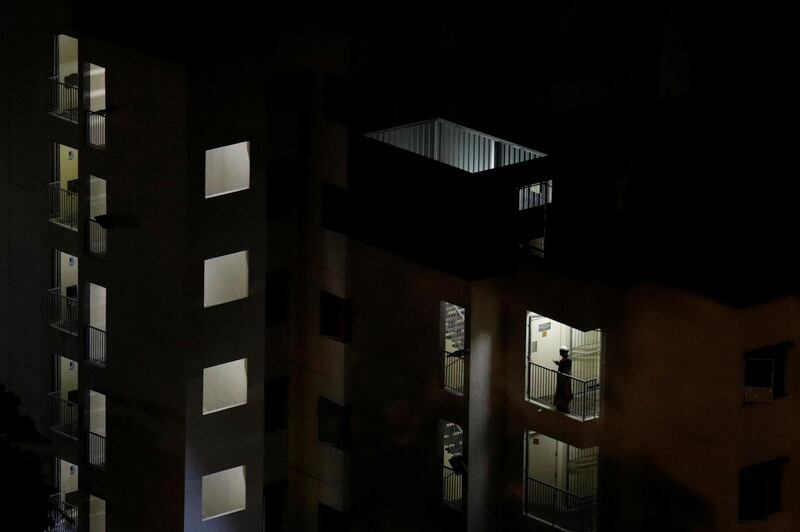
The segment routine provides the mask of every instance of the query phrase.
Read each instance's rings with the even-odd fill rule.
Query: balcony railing
[[[87,111],[87,141],[89,145],[100,148],[106,148],[106,113],[104,109],[103,111]]]
[[[106,362],[106,354],[107,350],[106,343],[106,331],[87,325],[86,328],[86,347],[87,357],[89,361],[105,366]]]
[[[518,210],[521,211],[544,206],[552,202],[552,180],[549,180],[528,185],[518,188]]]
[[[56,181],[48,184],[49,198],[49,221],[68,227],[73,230],[77,231],[78,227],[78,210],[79,200],[78,193],[63,189],[60,182]]]
[[[545,156],[545,154],[463,126],[437,118],[377,131],[366,133],[368,137],[449,165],[471,173],[478,172],[518,163]]]
[[[70,401],[61,398],[61,392],[57,391],[49,394],[50,400],[50,428],[70,437],[77,439],[79,434],[78,411],[78,405]]]
[[[461,509],[463,497],[462,491],[463,485],[463,475],[457,473],[450,467],[446,465],[443,465],[443,502],[448,505],[454,508]]]
[[[59,81],[58,77],[52,77],[50,80],[50,92],[51,96],[50,105],[50,112],[55,115],[75,123],[78,123],[79,111],[79,90],[77,86],[69,85]]]
[[[532,478],[526,478],[525,509],[526,514],[559,528],[572,532],[590,532],[596,529],[596,496],[590,495],[581,497]]]
[[[46,532],[76,532],[78,529],[78,508],[62,500],[59,493],[50,496],[50,524]]]
[[[89,431],[87,435],[87,457],[89,464],[100,469],[104,469],[106,460],[106,437]]]
[[[583,420],[591,419],[599,416],[600,398],[600,386],[597,378],[582,380],[543,366],[529,362],[528,367],[528,399],[544,406],[553,407],[557,410]]]
[[[102,226],[94,219],[89,219],[87,222],[87,229],[86,233],[87,243],[87,248],[88,252],[96,256],[107,258],[107,229]]]
[[[79,313],[78,299],[62,295],[60,288],[53,288],[48,291],[49,309],[49,324],[53,327],[74,335],[79,335],[79,321],[78,317]]]
[[[465,355],[465,350],[461,350],[450,352],[442,350],[441,354],[442,366],[442,385],[446,391],[459,395],[463,395],[464,391]]]

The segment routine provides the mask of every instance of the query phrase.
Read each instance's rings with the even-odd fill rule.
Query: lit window
[[[203,520],[215,518],[245,509],[246,496],[245,473],[245,466],[240,466],[203,476],[202,481],[202,516]]]
[[[204,269],[204,307],[209,307],[245,298],[248,296],[248,251],[238,252],[205,260]]]
[[[242,142],[236,144],[207,150],[205,157],[205,197],[209,198],[248,189],[250,185],[250,167],[249,142]]]
[[[203,415],[242,405],[247,403],[247,375],[246,358],[203,369]]]

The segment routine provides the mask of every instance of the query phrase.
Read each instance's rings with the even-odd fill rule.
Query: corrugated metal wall
[[[442,119],[434,119],[369,133],[366,136],[441,162],[472,173],[521,162],[544,156],[543,153],[502,140]]]

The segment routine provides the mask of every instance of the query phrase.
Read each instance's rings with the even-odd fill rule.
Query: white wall
[[[90,390],[89,395],[89,403],[90,407],[89,418],[89,430],[94,433],[102,436],[106,436],[106,397],[104,394]]]
[[[90,217],[94,218],[97,216],[107,214],[106,184],[106,180],[92,175],[90,177]]]
[[[549,318],[528,313],[529,324],[528,353],[530,361],[550,369],[557,370],[558,366],[552,362],[560,359],[559,350],[562,344],[568,346],[569,328],[558,322]]]
[[[78,178],[79,160],[79,153],[77,149],[61,144],[57,144],[59,163],[59,176],[57,176],[62,189],[67,189],[69,180],[70,181]]]
[[[60,482],[59,491],[62,496],[65,494],[71,493],[78,490],[78,466],[70,463],[64,460],[59,459],[60,475]]]
[[[205,260],[204,267],[204,308],[233,301],[247,297],[248,293],[248,251],[241,251],[235,253]]]
[[[202,518],[206,519],[244,509],[246,497],[245,476],[245,466],[241,466],[203,476],[202,481]]]
[[[247,375],[246,358],[203,369],[203,415],[216,411],[244,404],[247,402]]]
[[[90,516],[89,522],[90,522],[89,532],[105,532],[105,524],[106,502],[105,500],[90,494],[89,502]]]
[[[242,142],[236,144],[207,150],[205,156],[205,197],[208,198],[247,189],[250,185],[250,169],[249,142]]]
[[[78,258],[62,252],[59,252],[59,258],[61,270],[61,287],[60,285],[62,295],[66,295],[66,287],[78,284]]]
[[[89,325],[101,330],[106,330],[106,288],[102,286],[91,283],[89,283],[89,298],[90,300]]]
[[[105,68],[89,63],[88,65],[90,100],[90,111],[97,111],[106,109],[106,97],[105,74]]]
[[[567,482],[567,472],[568,444],[559,441],[543,434],[530,431],[527,437],[528,476],[536,480],[564,490]]]
[[[75,362],[65,357],[59,355],[58,358],[59,363],[61,396],[63,399],[67,399],[67,392],[78,389],[78,364]]]
[[[63,82],[65,77],[70,74],[78,73],[78,40],[74,38],[64,35],[58,35],[58,73],[59,81]]]

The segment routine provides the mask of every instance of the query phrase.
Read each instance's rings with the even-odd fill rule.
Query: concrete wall
[[[472,313],[469,285],[445,274],[424,268],[393,255],[365,245],[354,245],[351,275],[354,317],[351,359],[353,420],[352,505],[355,519],[354,530],[464,530],[466,513],[450,509],[442,503],[442,452],[439,437],[439,423],[442,419],[457,423],[467,432],[466,399],[444,393],[439,384],[440,346],[440,302],[447,301],[465,308]]]

